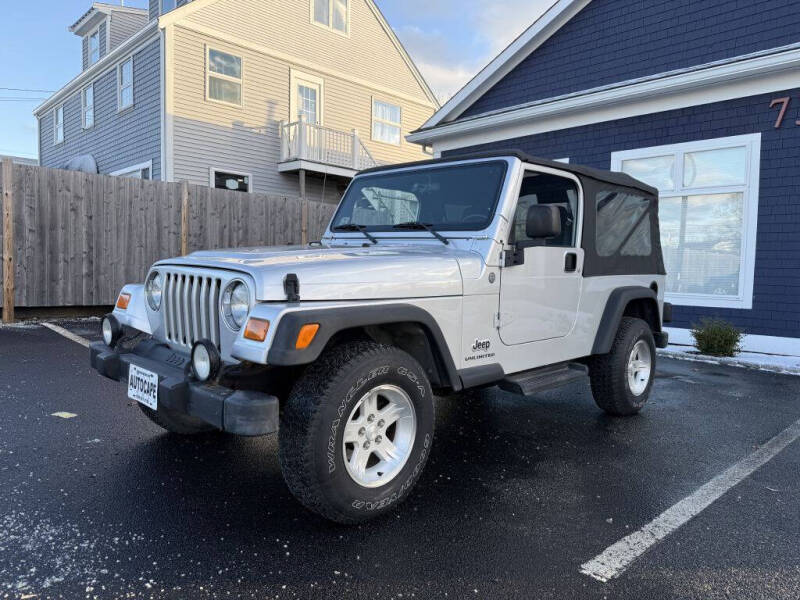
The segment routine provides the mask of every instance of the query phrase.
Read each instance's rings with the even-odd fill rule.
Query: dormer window
[[[311,0],[312,4],[312,21],[317,24],[342,34],[349,34],[349,0]]]
[[[89,65],[92,65],[99,61],[100,57],[100,33],[98,28],[88,36],[88,55]]]
[[[176,8],[176,0],[160,0],[161,4],[161,9],[160,14],[164,14],[169,12]]]

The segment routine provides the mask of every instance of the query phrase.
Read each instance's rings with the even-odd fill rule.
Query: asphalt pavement
[[[356,527],[336,526],[304,510],[289,494],[278,467],[276,435],[251,440],[217,433],[187,439],[168,435],[147,420],[127,397],[123,385],[98,377],[88,366],[88,350],[42,326],[0,328],[0,598],[609,598],[796,599],[800,593],[800,441],[795,441],[686,524],[639,556],[620,576],[604,584],[579,572],[581,565],[662,513],[800,419],[800,377],[661,359],[651,400],[640,416],[624,419],[607,418],[595,406],[587,386],[577,384],[527,399],[492,390],[438,399],[436,435],[429,464],[409,500],[387,517]],[[97,322],[61,323],[71,331],[97,339]]]

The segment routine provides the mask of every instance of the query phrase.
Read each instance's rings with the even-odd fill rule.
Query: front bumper
[[[279,420],[279,403],[277,397],[257,391],[232,389],[215,383],[200,383],[190,375],[189,358],[152,339],[148,339],[122,349],[112,349],[101,341],[90,344],[90,359],[92,367],[106,377],[116,381],[127,382],[130,363],[159,374],[158,405],[177,413],[196,417],[223,431],[245,436],[259,436],[277,431]]]

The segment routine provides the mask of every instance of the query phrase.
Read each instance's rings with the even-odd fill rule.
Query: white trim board
[[[152,159],[147,161],[117,170],[108,174],[111,176],[120,176],[128,174],[136,171],[140,171],[144,169],[149,169],[149,177],[152,181],[153,177],[152,167],[153,163]]]
[[[751,309],[753,298],[757,227],[760,184],[761,133],[701,140],[682,143],[612,152],[611,157],[611,171],[621,171],[623,161],[631,159],[674,155],[682,158],[685,153],[720,149],[745,147],[747,152],[746,172],[743,184],[732,186],[713,188],[688,188],[683,186],[683,165],[679,159],[675,163],[673,177],[675,182],[673,190],[660,190],[660,198],[705,195],[711,195],[719,193],[743,193],[744,205],[741,234],[742,240],[739,273],[739,283],[741,294],[737,297],[682,293],[678,294],[665,293],[665,299],[675,305],[743,309]]]
[[[745,334],[742,339],[742,351],[770,354],[793,356],[800,356],[800,338],[795,338],[770,336],[751,334]],[[694,340],[691,335],[689,329],[666,327],[663,329],[669,333],[669,340],[670,344],[694,346]]]
[[[451,123],[446,123],[432,129],[420,129],[406,137],[409,141],[426,145],[436,144],[437,150],[443,151],[609,121],[656,113],[789,89],[800,86],[800,43],[784,48],[731,59],[687,70],[662,74],[534,102]]]
[[[538,19],[447,102],[424,124],[423,128],[433,127],[447,121],[451,121],[459,116],[480,97],[561,28],[565,24],[581,11],[592,0],[558,0]]]

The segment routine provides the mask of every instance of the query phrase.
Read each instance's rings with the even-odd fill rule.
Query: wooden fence
[[[301,199],[235,192],[182,183],[167,183],[97,175],[16,164],[4,159],[0,177],[3,200],[0,245],[2,249],[3,320],[13,320],[13,307],[50,307],[112,305],[120,288],[125,283],[142,281],[150,265],[157,260],[200,249],[265,245],[297,244],[319,238],[332,215],[335,206],[308,201],[305,206]]]

